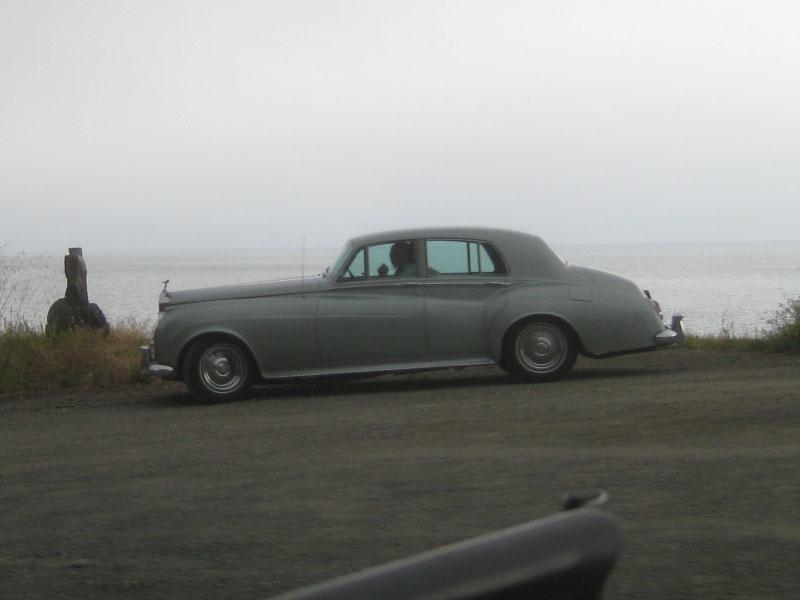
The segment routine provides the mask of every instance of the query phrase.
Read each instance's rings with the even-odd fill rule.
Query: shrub
[[[774,328],[770,338],[773,346],[773,351],[784,352],[800,352],[800,297],[790,300],[780,305],[780,308],[768,322]]]
[[[138,347],[148,342],[150,338],[150,327],[131,321],[113,326],[109,335],[105,336],[86,330],[65,331],[54,335],[46,335],[42,329],[19,324],[8,328],[0,336],[0,394],[22,391],[50,391],[65,388],[102,388],[122,385],[142,380],[139,373],[140,357]]]
[[[800,352],[800,297],[788,301],[780,305],[772,318],[767,321],[770,327],[752,336],[740,336],[736,334],[735,327],[724,320],[719,334],[712,336],[687,336],[684,345],[689,348],[696,349],[703,348],[742,351],[791,352]]]

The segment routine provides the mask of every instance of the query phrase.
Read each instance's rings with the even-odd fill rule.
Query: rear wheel
[[[515,327],[508,337],[503,359],[504,367],[517,379],[527,381],[552,381],[562,377],[571,370],[577,357],[577,344],[572,333],[563,326],[549,321],[528,321]]]
[[[210,402],[218,402],[236,400],[246,396],[252,383],[254,371],[248,353],[239,343],[225,339],[214,338],[199,340],[192,345],[187,354],[184,369],[184,378],[190,391],[204,400]]]

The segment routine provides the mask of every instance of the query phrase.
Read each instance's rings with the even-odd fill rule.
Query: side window
[[[381,266],[386,267],[386,273],[392,272],[390,254],[392,244],[380,244],[372,246],[368,247],[369,257],[369,275],[371,278],[380,277],[384,270]]]
[[[356,254],[348,266],[345,268],[340,277],[340,281],[349,281],[366,278],[366,254],[365,249],[361,248]]]
[[[393,242],[373,245],[359,250],[340,277],[340,281],[351,281],[376,278],[399,277],[414,277],[418,276],[413,242],[409,240],[401,240]]]
[[[457,275],[505,274],[506,270],[498,253],[493,247],[482,242],[453,240],[429,240],[426,245],[429,271],[429,275]]]
[[[369,276],[382,278],[391,277],[418,277],[418,272],[413,240],[398,240],[388,243],[375,245],[368,247]]]

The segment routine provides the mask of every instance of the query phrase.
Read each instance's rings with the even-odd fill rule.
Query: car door
[[[368,246],[357,250],[349,263],[331,289],[322,295],[317,307],[317,345],[320,362],[326,368],[339,370],[351,368],[361,369],[402,367],[419,363],[427,353],[424,304],[418,274],[408,266],[398,267],[390,255],[397,244],[408,244],[413,250],[414,242],[401,241]]]
[[[505,305],[504,289],[508,286],[505,263],[494,247],[484,242],[471,240],[428,240],[425,245],[428,270],[423,286],[426,310],[426,323],[430,356],[438,361],[459,362],[483,362],[489,358],[489,347],[487,327],[488,320]]]

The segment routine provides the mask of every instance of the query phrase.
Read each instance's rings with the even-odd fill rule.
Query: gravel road
[[[54,598],[260,598],[556,512],[564,491],[603,487],[612,497],[610,508],[621,520],[624,547],[606,588],[605,598],[798,598],[800,574],[800,357],[682,349],[595,361],[581,359],[570,377],[558,383],[517,385],[495,368],[369,379],[357,382],[256,388],[253,399],[213,406],[198,404],[176,383],[101,392],[67,392],[54,395],[0,396],[0,599]]]

